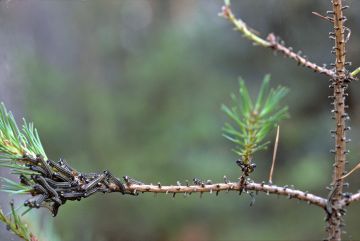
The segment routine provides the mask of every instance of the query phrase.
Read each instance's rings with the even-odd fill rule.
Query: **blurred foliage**
[[[30,1],[0,1],[0,21],[4,24],[0,31],[0,53],[5,55],[12,72],[10,85],[1,76],[0,81],[12,86],[0,92],[2,98],[8,106],[18,102],[14,114],[27,113],[26,118],[33,120],[41,133],[44,147],[50,159],[66,158],[77,169],[85,171],[99,171],[108,169],[119,176],[128,175],[147,182],[174,183],[195,177],[220,181],[224,174],[235,180],[241,174],[235,163],[236,155],[230,151],[232,145],[221,137],[221,128],[226,119],[220,108],[222,103],[228,104],[228,94],[238,88],[237,78],[240,74],[247,80],[250,96],[261,86],[260,78],[271,71],[274,86],[281,84],[289,87],[291,91],[286,103],[291,109],[291,120],[283,122],[273,183],[281,185],[293,184],[297,187],[324,195],[331,176],[332,156],[328,153],[333,144],[329,132],[333,123],[330,118],[328,96],[327,78],[313,73],[265,49],[254,47],[221,18],[217,17],[222,2],[204,0],[164,1],[160,0],[84,1],[50,1],[34,0]],[[261,195],[257,196],[255,205],[250,208],[251,197],[222,192],[218,197],[205,195],[201,199],[195,195],[188,198],[146,195],[137,197],[98,195],[82,201],[67,203],[54,220],[48,213],[40,213],[46,224],[50,218],[54,222],[54,229],[61,240],[262,240],[319,239],[324,237],[324,213],[317,208],[283,198]],[[264,35],[271,31],[283,37],[287,44],[301,50],[317,63],[332,62],[331,43],[326,36],[332,27],[326,22],[312,16],[311,11],[324,12],[329,9],[329,1],[263,1],[232,1],[234,12]],[[360,144],[356,137],[360,130],[355,124],[359,119],[357,85],[352,85],[350,95],[350,114],[353,120],[351,149],[357,150]],[[267,152],[259,154],[257,171],[251,177],[259,181],[266,180],[271,163],[271,148]],[[359,238],[360,234],[357,225],[359,205],[354,205],[346,218],[348,235],[344,238]],[[359,63],[359,34],[353,31],[347,55],[352,62]],[[356,12],[357,2],[352,2],[353,8],[347,12],[348,22],[354,31],[360,25],[360,18]],[[351,164],[360,156],[354,150],[351,154]],[[354,177],[352,187],[349,191],[356,191],[358,182]]]

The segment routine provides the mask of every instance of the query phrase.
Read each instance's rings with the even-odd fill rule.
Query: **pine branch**
[[[185,195],[190,195],[193,193],[200,193],[201,196],[203,192],[204,193],[214,193],[217,195],[222,191],[232,191],[239,192],[243,191],[250,192],[252,191],[257,192],[262,192],[268,194],[272,194],[285,196],[289,198],[297,199],[303,201],[313,204],[322,208],[326,208],[326,199],[320,197],[310,193],[295,189],[287,187],[287,186],[282,187],[274,185],[265,184],[265,183],[246,182],[242,186],[240,182],[227,182],[223,183],[208,184],[204,183],[197,183],[197,185],[181,185],[162,186],[159,182],[157,185],[147,184],[136,184],[128,183],[126,186],[126,191],[134,193],[144,193],[146,192],[172,194],[174,198],[176,194],[182,193]]]
[[[33,126],[25,123],[23,132],[19,131],[11,114],[3,107],[0,118],[7,121],[2,121],[0,127],[1,134],[0,142],[1,154],[4,162],[0,164],[9,168],[20,177],[20,184],[8,179],[2,178],[3,188],[6,192],[31,194],[33,197],[25,201],[25,206],[32,208],[46,207],[56,216],[59,207],[68,201],[86,198],[98,192],[108,193],[117,192],[124,194],[137,195],[141,192],[170,193],[174,196],[178,193],[189,195],[193,193],[214,193],[218,194],[223,191],[235,191],[240,193],[245,192],[251,194],[261,192],[285,196],[295,199],[304,201],[322,208],[327,207],[327,202],[324,198],[286,186],[282,187],[260,183],[255,183],[242,177],[239,182],[230,182],[224,177],[224,183],[211,184],[210,180],[206,182],[194,178],[194,185],[183,185],[179,182],[174,186],[163,186],[159,183],[155,185],[148,185],[127,176],[124,177],[124,183],[107,171],[100,173],[82,173],[75,170],[64,159],[57,162],[43,158],[44,152],[38,135]],[[237,112],[233,109],[227,112],[235,120],[240,119],[235,115],[241,113],[248,117],[257,112],[259,120],[265,120],[257,126],[251,126],[257,144],[261,142],[274,124],[286,115],[287,108],[278,110],[278,103],[287,93],[286,89],[280,88],[273,90],[267,95],[269,76],[264,81],[258,97],[253,107],[247,90],[243,82],[240,89],[241,111]],[[259,149],[264,143],[254,147],[254,151]],[[18,229],[20,223],[15,223],[15,233]],[[2,222],[9,223],[8,219],[3,218]],[[245,118],[244,126],[249,125]],[[14,216],[14,220],[19,220],[18,216]],[[265,130],[266,123],[270,124]],[[233,135],[234,132],[227,132]],[[38,150],[43,155],[39,155]],[[22,228],[22,232],[26,231]]]
[[[334,77],[335,73],[331,70],[324,67],[322,67],[308,60],[306,56],[301,56],[301,52],[295,53],[292,49],[291,47],[286,47],[283,42],[281,43],[279,42],[273,33],[271,33],[267,36],[267,40],[268,40],[270,44],[270,48],[271,48],[275,51],[282,53],[285,56],[291,59],[296,61],[299,66],[303,66],[308,68],[318,73],[328,75],[326,76]]]
[[[240,19],[237,18],[233,13],[231,9],[230,0],[224,0],[225,3],[220,14],[219,15],[225,18],[235,26],[235,29],[243,33],[244,37],[248,39],[257,45],[277,51],[281,53],[285,56],[291,59],[296,61],[300,66],[304,66],[311,69],[315,72],[327,75],[327,76],[334,77],[336,73],[332,70],[320,66],[310,61],[305,57],[301,56],[300,52],[296,53],[293,51],[291,47],[287,47],[282,43],[279,42],[273,33],[269,34],[266,39],[260,37],[254,32],[257,32],[248,27],[248,25]]]
[[[12,193],[23,193],[31,194],[33,197],[27,200],[24,204],[30,208],[36,208],[43,207],[47,208],[56,216],[58,208],[68,200],[79,200],[90,196],[98,192],[108,193],[115,192],[120,192],[124,194],[136,195],[140,192],[171,193],[174,195],[177,193],[210,192],[231,191],[262,192],[273,194],[283,195],[293,198],[306,201],[322,208],[326,206],[325,200],[312,194],[286,187],[254,183],[246,180],[236,183],[227,182],[216,184],[204,183],[195,178],[194,185],[181,186],[180,184],[176,186],[147,185],[128,177],[124,178],[125,185],[117,178],[107,171],[100,173],[82,173],[77,171],[73,168],[64,160],[57,162],[50,160],[45,160],[42,155],[37,154],[35,151],[40,151],[44,154],[38,134],[34,130],[32,125],[25,124],[26,133],[25,138],[29,139],[25,152],[23,146],[17,142],[21,135],[13,118],[8,118],[8,124],[0,126],[1,133],[7,133],[5,126],[13,126],[12,130],[12,145],[2,145],[2,155],[7,155],[10,157],[4,161],[11,163],[7,165],[20,176],[20,183],[3,178],[3,189]],[[273,125],[286,115],[286,111],[277,108],[279,102],[286,94],[287,90],[281,87],[275,90],[271,90],[269,95],[266,95],[270,77],[266,77],[253,109],[248,105],[251,101],[244,83],[242,81],[240,92],[242,110],[240,111],[248,117],[252,113],[258,112],[259,120],[263,120],[266,122],[260,122],[258,126],[254,126],[253,130],[256,135],[255,139],[259,142],[263,140],[265,136],[271,128],[263,128],[267,123]],[[10,135],[2,135],[1,143],[6,143]],[[9,117],[10,115],[3,106],[2,116]],[[8,151],[10,147],[17,147],[17,153]],[[244,125],[249,125],[246,120]],[[23,153],[30,153],[30,156]],[[255,146],[256,149],[260,148]]]
[[[37,131],[32,124],[24,121],[22,129],[18,127],[12,114],[6,110],[4,104],[1,104],[0,109],[0,167],[9,168],[12,174],[18,175],[20,179],[20,183],[18,183],[6,178],[1,178],[2,189],[0,190],[14,194],[27,194],[32,196],[23,203],[31,209],[43,207],[49,209],[55,217],[60,206],[64,204],[67,200],[79,200],[90,196],[98,192],[108,193],[109,192],[119,191],[125,194],[132,194],[125,192],[123,184],[115,177],[110,172],[106,171],[99,173],[80,173],[70,166],[66,161],[61,159],[57,162],[48,159],[43,148]]]

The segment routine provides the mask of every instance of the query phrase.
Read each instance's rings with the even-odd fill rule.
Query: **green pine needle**
[[[39,154],[46,158],[45,152],[43,148],[38,134],[32,123],[26,123],[25,118],[21,129],[19,129],[11,112],[8,111],[3,103],[1,103],[0,108],[0,159],[20,159],[23,155],[27,155],[33,157]]]
[[[15,182],[9,179],[2,177],[0,177],[1,185],[1,189],[2,191],[11,193],[16,194],[29,194],[32,189],[32,187],[23,185],[23,184]]]
[[[47,158],[45,152],[43,148],[38,134],[37,129],[34,128],[33,123],[27,123],[25,119],[23,119],[24,124],[22,130],[23,130],[23,134],[24,150],[26,150],[26,153],[30,153],[31,155],[35,156],[39,154],[43,156],[46,160]]]
[[[5,105],[1,102],[0,109],[0,168],[8,168],[12,174],[18,175],[23,175],[26,177],[37,173],[30,170],[24,161],[24,155],[31,158],[36,158],[37,155],[41,155],[47,159],[45,152],[42,145],[37,131],[34,127],[32,123],[29,123],[23,120],[23,125],[19,128],[11,112],[7,111]],[[1,190],[7,192],[14,193],[29,193],[29,187],[21,184],[17,184],[8,179],[1,178],[2,184]],[[29,177],[29,179],[31,184],[34,182]]]
[[[15,210],[13,202],[10,203],[11,211],[11,212],[8,218],[3,212],[1,208],[0,209],[0,221],[1,221],[6,224],[8,230],[12,231],[14,234],[23,239],[28,241],[31,240],[38,240],[29,230],[27,224],[25,224]]]
[[[22,175],[28,180],[29,184],[27,185],[10,180],[6,178],[0,177],[1,185],[1,191],[7,192],[13,194],[27,194],[31,193],[33,189],[32,186],[33,182],[30,176],[37,173],[30,170],[25,161],[24,157],[35,158],[40,155],[47,159],[45,152],[42,145],[37,131],[34,127],[32,123],[29,123],[24,120],[23,125],[19,128],[11,112],[7,111],[5,105],[1,102],[0,109],[0,167],[10,169],[11,173],[19,176]],[[13,202],[11,202],[11,213],[9,217],[6,216],[0,208],[0,221],[4,222],[9,230],[19,237],[25,240],[39,240],[33,236],[28,229],[26,224],[24,224],[15,210]]]
[[[222,109],[233,123],[234,124],[225,123],[223,130],[223,136],[237,145],[233,151],[241,156],[242,161],[246,164],[250,164],[255,152],[266,149],[270,142],[265,140],[267,136],[278,124],[281,120],[288,117],[288,106],[280,107],[280,103],[288,93],[288,89],[280,86],[275,89],[270,89],[270,75],[266,75],[261,86],[259,93],[254,105],[244,81],[240,79],[239,95],[232,94],[231,98],[233,102],[233,106],[229,107],[223,104]]]

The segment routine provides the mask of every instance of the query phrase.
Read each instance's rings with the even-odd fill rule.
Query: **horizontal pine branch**
[[[195,193],[215,193],[217,194],[222,191],[233,191],[237,192],[246,191],[263,192],[263,193],[280,195],[295,199],[301,200],[320,207],[325,208],[328,200],[313,194],[285,186],[283,187],[262,183],[248,182],[241,186],[239,182],[228,182],[226,183],[205,184],[197,185],[177,185],[163,186],[160,184],[155,185],[151,184],[137,184],[127,183],[125,186],[127,192],[136,194],[140,192],[143,193],[147,192],[156,193],[162,193],[175,195],[181,193],[188,195]]]

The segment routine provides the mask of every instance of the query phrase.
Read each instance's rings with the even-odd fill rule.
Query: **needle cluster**
[[[258,96],[255,102],[253,102],[244,81],[240,80],[239,95],[231,94],[233,105],[229,107],[223,104],[222,108],[233,124],[226,123],[223,129],[224,133],[224,137],[236,144],[234,151],[241,157],[237,162],[246,176],[253,171],[255,167],[255,163],[253,163],[253,156],[255,152],[265,149],[270,142],[266,141],[266,137],[274,127],[276,127],[281,120],[288,117],[288,106],[280,107],[280,103],[287,94],[289,90],[285,87],[280,86],[275,89],[270,89],[269,83],[270,81],[270,76],[266,75],[261,86]]]

